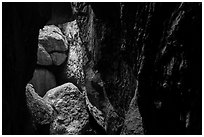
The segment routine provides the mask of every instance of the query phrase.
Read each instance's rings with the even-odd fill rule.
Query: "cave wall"
[[[139,106],[140,113],[142,117],[144,132],[146,134],[201,134],[201,121],[202,117],[201,108],[202,96],[201,85],[201,48],[201,11],[202,7],[201,3],[74,3],[72,6],[77,17],[78,24],[80,29],[80,35],[86,50],[87,58],[84,62],[84,69],[90,68],[99,73],[104,83],[105,91],[110,101],[117,113],[123,120],[119,124],[123,125],[121,130],[121,125],[113,134],[132,133],[136,133],[136,131],[130,131],[131,129],[124,131],[125,124],[130,124],[123,121],[128,121],[126,117],[130,109],[130,102],[136,98],[135,107],[133,110],[137,110],[137,106]],[[142,124],[135,123],[137,128]]]
[[[3,3],[2,10],[2,67],[2,134],[43,134],[32,125],[31,118],[26,106],[25,87],[28,82],[32,77],[36,66],[39,29],[48,24],[55,24],[64,23],[71,20],[75,17],[80,31],[80,36],[85,53],[83,60],[83,69],[85,73],[85,88],[90,89],[86,84],[87,83],[91,84],[98,97],[91,102],[104,112],[107,129],[106,134],[201,134],[202,124],[202,100],[201,71],[202,42],[201,38],[202,34],[201,15],[202,3],[120,3],[70,3],[66,4],[46,3]],[[90,80],[88,75],[90,71],[95,73],[95,77]],[[102,80],[103,85],[99,86],[101,82]],[[74,16],[71,15],[73,10]]]
[[[202,117],[201,106],[202,99],[201,98],[202,94],[201,77],[202,72],[201,61],[202,50],[201,41],[202,43],[201,35],[201,3],[158,3],[149,5],[149,8],[153,7],[149,31],[147,34],[149,35],[149,40],[145,41],[143,56],[145,58],[143,61],[141,71],[139,75],[139,92],[141,97],[140,106],[147,132],[150,134],[201,134],[201,128],[202,126],[201,121]],[[195,119],[194,114],[198,116]]]

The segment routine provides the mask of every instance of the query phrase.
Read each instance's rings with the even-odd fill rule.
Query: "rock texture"
[[[79,29],[76,21],[72,21],[74,22],[67,23],[60,26],[67,39],[70,44],[67,63],[67,66],[64,71],[65,71],[67,75],[66,79],[76,84],[81,90],[84,93],[86,101],[86,106],[87,104],[90,113],[99,125],[105,129],[103,130],[107,130],[108,122],[110,125],[110,121],[106,119],[115,118],[115,123],[119,123],[122,121],[116,113],[114,109],[110,103],[104,90],[103,82],[100,77],[100,74],[94,71],[88,67],[84,69],[85,65],[88,60],[85,49],[83,45],[79,36]],[[111,134],[115,134],[113,133],[118,129],[117,124],[116,128],[109,128],[110,131],[107,131]],[[111,124],[114,125],[113,121]],[[113,126],[108,125],[111,127]]]
[[[62,64],[64,61],[65,63],[65,61],[67,57],[67,55],[62,53],[55,52],[51,54],[51,59],[52,57],[53,64],[58,66]]]
[[[66,39],[65,40],[64,36],[59,28],[53,25],[48,25],[50,26],[45,26],[41,31],[40,29],[39,36],[39,43],[43,45],[43,46],[46,50],[48,53],[56,51],[61,51],[59,52],[65,51],[69,48],[68,47]]]
[[[80,30],[80,35],[82,39],[83,43],[85,47],[85,55],[88,60],[84,60],[84,70],[86,78],[85,79],[87,95],[92,105],[99,109],[102,114],[102,119],[104,119],[104,126],[101,124],[105,129],[108,134],[120,134],[124,121],[125,114],[128,109],[128,105],[131,100],[131,94],[134,95],[135,84],[134,75],[130,75],[133,73],[127,64],[123,61],[121,57],[118,59],[122,61],[116,61],[113,63],[114,67],[108,61],[113,61],[116,57],[117,53],[117,49],[112,49],[113,45],[115,45],[118,40],[110,38],[113,36],[117,37],[119,33],[113,33],[109,35],[105,36],[106,30],[110,30],[112,28],[106,28],[106,22],[100,22],[100,19],[96,22],[95,16],[96,16],[93,10],[90,5],[86,5],[85,3],[74,3],[73,6],[75,10],[76,14],[83,12],[83,16],[78,16],[78,23]],[[101,42],[104,38],[111,39],[107,45],[103,45]],[[106,62],[103,64],[107,66],[102,66],[102,60],[106,61]],[[108,76],[105,82],[104,80],[104,76]],[[103,74],[99,71],[103,71],[105,75],[100,75]],[[102,54],[106,57],[101,58]],[[93,113],[95,117],[98,115]],[[117,25],[114,24],[114,27],[117,27]],[[141,118],[139,123],[142,123]],[[103,51],[102,46],[105,47]],[[103,122],[97,122],[102,124]],[[120,71],[116,70],[122,70]]]
[[[127,135],[140,134],[144,134],[143,125],[141,122],[142,117],[141,116],[138,106],[138,101],[137,103],[138,95],[138,88],[136,88],[135,91],[134,95],[129,105],[129,109],[126,114],[125,116],[124,125],[121,132],[122,135]],[[136,87],[139,87],[137,86],[138,84],[138,80],[136,83]]]
[[[31,112],[34,124],[42,124],[40,125],[49,124],[50,126],[49,133],[52,134],[67,134],[71,135],[76,134],[82,134],[87,132],[85,131],[90,129],[89,124],[89,117],[88,113],[86,109],[86,106],[83,94],[78,90],[78,88],[71,83],[67,83],[52,89],[47,92],[43,98],[38,95],[35,91],[34,87],[30,84],[27,85],[26,88],[27,104],[30,111]]]
[[[100,74],[97,72],[93,72],[93,70],[91,69],[86,72],[86,80],[85,78],[86,83],[85,84],[86,102],[90,112],[93,116],[99,125],[100,125],[105,129],[108,134],[115,134],[119,127],[121,127],[122,123],[121,125],[122,120],[121,119],[115,111],[106,94],[104,87],[103,82],[100,77]],[[110,119],[113,119],[110,124]]]
[[[30,109],[32,115],[32,119],[33,118],[35,123],[42,124],[47,124],[51,122],[51,120],[52,122],[55,116],[55,112],[51,105],[47,102],[35,92],[35,90],[32,84],[27,84],[26,89],[27,104],[29,109]]]
[[[65,20],[58,14],[53,14],[57,11],[63,11],[64,8],[57,10],[54,8],[46,12],[46,8],[40,8],[35,4],[14,4],[3,6],[3,26],[3,59],[3,64],[7,64],[3,68],[3,100],[3,134],[41,134],[40,128],[36,129],[31,122],[30,116],[26,108],[26,97],[24,91],[26,84],[31,79],[37,60],[37,42],[39,30],[45,24],[48,19],[47,13],[52,13],[51,19],[45,27],[40,31],[39,42],[48,54],[66,54],[67,59],[55,57],[55,64],[51,67],[57,75],[57,80],[62,80],[58,83],[72,82],[50,90],[43,99],[36,93],[31,85],[26,86],[26,94],[29,101],[27,102],[34,122],[40,125],[48,125],[51,134],[97,134],[101,133],[112,134],[202,134],[202,88],[201,83],[202,29],[202,3],[127,3],[119,2],[117,3],[71,3],[71,7],[74,14],[75,21],[59,25],[60,21]],[[40,48],[40,56],[47,59],[48,55]],[[51,23],[55,25],[47,25]],[[48,65],[40,65],[44,67]]]
[[[70,3],[57,4],[55,3],[6,3],[2,3],[2,28],[4,28],[2,31],[2,95],[2,134],[41,134],[41,132],[35,129],[32,125],[31,121],[31,117],[28,112],[26,105],[26,101],[25,90],[26,85],[32,77],[35,67],[37,60],[38,37],[39,33],[39,29],[41,29],[53,15],[59,15],[58,13],[63,16],[66,12],[66,18],[60,16],[61,20],[61,23],[64,23],[71,19],[72,14],[71,10]],[[60,20],[53,17],[51,21],[53,24],[56,23]],[[67,8],[62,8],[61,9],[62,5]]]
[[[49,90],[43,98],[46,102],[48,102],[54,107],[58,114],[57,116],[51,125],[50,134],[80,134],[83,129],[88,123],[88,114],[86,109],[84,97],[83,96],[76,86],[70,83],[66,83],[66,84],[60,86],[53,89]]]
[[[44,66],[48,65],[52,65],[52,60],[50,56],[41,44],[38,44],[37,59],[37,64],[42,65],[46,65]]]
[[[48,102],[54,107],[58,114],[57,116],[51,125],[50,134],[82,134],[80,133],[86,124],[88,124],[88,113],[87,113],[85,104],[83,96],[76,86],[70,83],[66,83],[66,84],[60,86],[53,89],[49,90],[43,98],[46,102]]]
[[[67,41],[68,41],[69,45],[68,57],[66,65],[64,68],[63,72],[65,72],[61,75],[66,75],[66,79],[69,81],[70,81],[79,87],[84,83],[84,75],[83,68],[84,52],[84,48],[82,44],[81,40],[79,36],[79,30],[78,26],[76,22],[76,20],[74,20],[74,21],[63,24],[62,23],[62,28],[63,32],[66,37]]]
[[[47,25],[41,30],[40,31],[39,36],[38,53],[38,62],[36,62],[40,65],[54,65],[58,66],[65,62],[65,61],[67,57],[66,51],[68,50],[67,40],[65,36],[63,35],[61,31],[57,26],[53,25]]]
[[[93,106],[102,106],[103,103],[96,101],[100,99],[97,92],[102,91],[99,87],[94,91],[89,85],[95,87],[94,78],[90,79],[86,78],[90,71],[99,73],[102,81],[104,90],[107,95],[108,99],[116,113],[122,121],[117,123],[115,118],[107,119],[108,123],[106,130],[108,134],[179,134],[201,134],[201,123],[197,121],[201,118],[201,37],[201,3],[89,3],[72,3],[72,7],[74,12],[77,17],[77,23],[79,27],[81,40],[85,50],[85,55],[87,59],[84,60],[85,83],[89,83],[86,87],[87,94]],[[114,123],[112,127],[108,125]],[[111,132],[115,127],[115,131]],[[101,110],[102,113],[107,114]]]

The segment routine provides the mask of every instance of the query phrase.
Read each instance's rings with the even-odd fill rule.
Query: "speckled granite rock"
[[[58,113],[57,118],[56,116],[54,120],[51,124],[50,130],[50,134],[80,134],[83,129],[88,123],[88,117],[89,117],[87,112],[84,98],[82,94],[78,89],[76,86],[71,83],[67,83],[50,90],[49,90],[43,98],[45,101],[50,103]]]
[[[70,44],[68,56],[66,72],[67,78],[72,78],[76,79],[76,83],[77,85],[81,85],[83,83],[84,79],[83,67],[84,57],[84,51],[85,53],[83,46],[82,47],[82,42],[79,36],[79,29],[77,25],[76,21],[72,21],[74,22],[67,23],[65,31],[66,36]]]
[[[32,115],[32,116],[34,123],[41,124],[47,124],[51,122],[54,118],[56,114],[51,105],[47,102],[35,92],[35,89],[34,89],[32,84],[27,84],[26,89],[27,105]]]

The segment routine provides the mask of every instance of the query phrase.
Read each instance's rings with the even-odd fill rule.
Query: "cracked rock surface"
[[[47,102],[35,92],[35,89],[34,89],[32,84],[27,84],[26,89],[27,104],[30,111],[31,112],[34,123],[43,124],[47,124],[51,122],[51,120],[52,122],[55,116],[55,112],[51,105]]]
[[[68,48],[67,42],[64,36],[59,28],[54,25],[48,25],[50,26],[45,26],[44,28],[40,30],[39,36],[38,40],[39,38],[39,43],[43,45],[43,46],[46,50],[49,53],[55,51],[66,51]]]
[[[87,111],[83,94],[78,90],[78,88],[71,83],[67,83],[52,89],[50,90],[49,90],[43,98],[38,95],[31,84],[28,84],[26,88],[27,103],[32,115],[33,115],[34,121],[35,123],[42,124],[50,124],[50,134],[81,134],[84,132],[84,128],[87,128],[89,123],[88,124],[89,116]]]

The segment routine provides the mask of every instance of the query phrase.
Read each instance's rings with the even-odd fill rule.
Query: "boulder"
[[[39,96],[43,97],[47,91],[55,87],[56,87],[56,83],[55,76],[49,71],[45,69],[35,69],[33,76],[33,77],[29,83],[31,83],[36,91],[36,92]]]
[[[57,117],[54,120],[51,124],[50,130],[50,134],[82,134],[83,129],[88,125],[88,120],[89,116],[86,107],[85,101],[83,95],[78,89],[76,86],[71,83],[67,83],[52,89],[50,90],[49,90],[43,98],[44,100],[52,105],[58,113]]]
[[[58,66],[59,65],[60,65],[66,60],[67,56],[66,55],[62,53],[55,52],[51,54],[51,56],[53,64]]]
[[[46,65],[44,66],[48,65],[52,65],[52,61],[51,57],[44,48],[41,44],[38,44],[37,59],[37,64],[42,65]]]
[[[68,50],[68,47],[67,42],[65,37],[62,33],[60,29],[54,25],[48,25],[50,26],[45,26],[41,31],[40,29],[39,36],[39,43],[42,44],[45,49],[48,53],[55,51],[62,51],[60,52]]]
[[[32,84],[27,84],[26,89],[26,95],[27,105],[31,113],[33,120],[34,123],[41,124],[47,124],[51,122],[54,118],[56,113],[55,112],[51,106],[50,104],[43,100],[43,98],[41,97],[36,93],[34,88]]]

